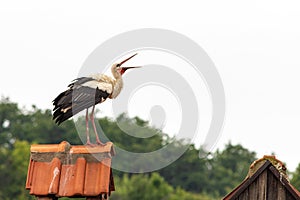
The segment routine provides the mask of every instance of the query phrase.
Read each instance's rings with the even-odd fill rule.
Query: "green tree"
[[[255,152],[252,152],[238,144],[239,145],[233,145],[229,142],[222,151],[218,150],[212,154],[212,158],[199,158],[199,153],[203,151],[202,148],[198,149],[191,145],[187,151],[177,160],[169,166],[160,170],[159,172],[173,187],[180,187],[187,191],[199,193],[207,193],[211,195],[216,199],[220,198],[229,192],[241,182],[245,177],[248,171],[249,166],[255,159]]]
[[[15,103],[10,102],[9,98],[3,98],[3,96],[0,102],[0,145],[5,145],[6,147],[11,146],[11,145],[13,142],[13,133],[11,129],[12,124],[19,119],[20,111],[18,108],[17,104]]]
[[[42,110],[37,108],[33,105],[31,110],[20,109],[17,104],[12,102],[7,98],[3,98],[0,102],[0,145],[4,145],[7,147],[11,146],[15,140],[25,140],[31,143],[59,143],[63,140],[68,140],[72,144],[81,144],[81,141],[78,135],[74,125],[72,121],[67,121],[59,126],[55,125],[52,119],[52,115],[51,110]]]
[[[250,165],[256,158],[256,153],[245,148],[241,144],[233,145],[229,142],[225,147],[226,148],[222,151],[217,150],[214,155],[211,161],[211,169],[209,175],[210,183],[210,189],[206,191],[217,196],[224,196],[242,182],[242,181],[246,176]]]
[[[177,187],[173,193],[171,195],[169,200],[213,200],[216,198],[211,197],[205,193],[199,194],[188,192],[184,190],[179,187]]]
[[[200,193],[207,191],[209,186],[206,184],[209,182],[208,171],[209,171],[208,166],[208,159],[199,159],[199,150],[195,148],[192,144],[187,150],[180,158],[170,165],[160,170],[159,169],[159,173],[172,185],[176,187],[180,187],[188,191]]]
[[[116,177],[116,183],[117,185],[116,192],[113,193],[111,199],[114,200],[150,200],[154,199],[167,200],[211,200],[213,199],[204,194],[200,195],[201,194],[196,194],[190,193],[185,191],[179,187],[175,189],[170,185],[157,173],[153,173],[150,175],[136,174],[129,177],[125,174],[121,179]]]
[[[153,173],[151,176],[139,174],[133,175],[129,178],[126,174],[121,180],[119,178],[119,182],[117,188],[117,192],[113,193],[112,198],[116,200],[120,199],[125,200],[129,199],[132,200],[137,200],[144,199],[142,200],[163,199],[168,199],[170,194],[173,190],[171,186],[167,184],[161,176],[160,177],[158,173]]]
[[[295,172],[293,173],[292,174],[291,184],[299,190],[300,190],[300,162],[297,167]]]
[[[98,121],[105,134],[106,132],[106,137],[111,141],[121,148],[128,151],[141,153],[154,151],[162,147],[162,137],[163,135],[161,131],[147,126],[147,122],[144,121],[136,117],[134,118],[130,118],[124,113],[117,117],[116,122],[108,118],[103,118]],[[146,138],[140,137],[145,135],[150,136]],[[129,136],[127,133],[133,134]],[[136,137],[131,136],[135,135]],[[122,127],[122,129],[119,128]]]
[[[151,152],[162,148],[163,135],[161,131],[157,130],[145,125],[147,123],[137,118],[129,118],[124,114],[122,114],[114,121],[108,118],[103,118],[99,120],[99,122],[103,130],[102,132],[106,133],[107,138],[114,143],[114,145],[124,150],[131,152],[143,153],[144,152]],[[138,160],[132,160],[129,162],[117,163],[123,165],[122,167],[126,168],[130,168],[134,171],[139,172],[148,167],[152,163],[156,162],[155,160],[164,159],[160,156],[164,155],[159,155],[151,160],[146,160],[145,162],[141,162]],[[125,174],[120,171],[114,170],[114,174],[121,176]],[[133,135],[128,135],[127,133],[134,134],[140,134],[136,137],[131,136]],[[145,135],[152,136],[145,138],[139,136],[143,136]],[[101,139],[103,141],[105,141],[105,138]],[[125,160],[127,158],[122,158]]]
[[[2,180],[0,183],[0,199],[6,200],[13,199],[33,199],[25,189],[25,185],[28,163],[29,163],[30,149],[30,144],[26,141],[17,141],[13,145],[12,151],[3,147],[2,146],[0,150],[1,154],[0,169],[1,169],[0,178]]]

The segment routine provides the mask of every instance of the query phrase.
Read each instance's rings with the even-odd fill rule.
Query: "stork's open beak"
[[[127,69],[139,68],[142,66],[137,66],[133,67],[121,67],[121,72],[120,70],[121,74],[124,74]],[[132,58],[137,55],[137,53],[133,55],[119,63],[120,65],[120,66]]]

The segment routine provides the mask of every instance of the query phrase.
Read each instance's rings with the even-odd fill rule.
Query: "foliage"
[[[180,158],[171,165],[159,171],[161,174],[172,186],[179,186],[188,191],[194,192],[207,193],[215,197],[224,196],[229,192],[243,180],[247,174],[249,165],[256,159],[255,152],[251,152],[240,145],[233,145],[229,142],[223,151],[218,150],[213,154],[211,159],[205,158],[200,159],[199,156],[201,149],[196,149],[192,144],[190,147],[181,158]]]
[[[24,184],[26,179],[27,169],[30,154],[29,150],[30,146],[27,141],[17,141],[13,144],[13,148],[10,151],[4,147],[0,147],[0,159],[1,157],[0,166],[1,171],[0,176],[1,181],[0,184],[0,199],[6,200],[13,199],[33,199],[28,193],[28,192],[24,190]]]
[[[154,199],[169,200],[213,200],[209,196],[202,194],[203,195],[190,193],[183,190],[179,187],[175,189],[170,185],[157,173],[153,173],[150,175],[136,174],[131,176],[130,179],[126,174],[121,178],[116,179],[117,188],[116,189],[118,192],[113,193],[111,199],[114,200],[128,200],[137,199],[150,200]]]
[[[76,135],[76,130],[71,120],[59,126],[55,125],[52,118],[51,110],[44,110],[38,109],[34,106],[32,106],[32,110],[23,110],[19,109],[16,103],[12,103],[7,98],[2,100],[0,107],[0,145],[5,145],[3,146],[9,147],[13,144],[15,140],[25,140],[31,143],[58,143],[63,140],[67,140],[74,144],[80,144],[81,142],[77,134]]]
[[[292,185],[295,186],[299,191],[300,189],[300,162],[299,165],[297,167],[295,172],[291,174],[293,175],[291,181]]]
[[[121,114],[117,119],[117,123],[113,121],[108,118],[103,118],[98,121],[103,129],[103,133],[104,132],[108,134],[106,135],[109,139],[111,141],[121,148],[128,151],[141,153],[154,151],[162,147],[162,135],[160,131],[147,126],[147,122],[144,121],[138,118],[134,118],[130,119],[125,114]],[[128,133],[137,133],[138,131],[138,136],[149,135],[153,136],[148,138],[137,137],[133,137],[130,135],[123,133],[125,131]],[[120,130],[119,126],[126,130]]]
[[[181,187],[186,190],[194,192],[205,192],[209,186],[207,183],[209,182],[208,178],[208,171],[209,173],[208,164],[208,159],[199,159],[199,151],[192,144],[185,153],[180,158],[170,165],[164,168],[159,171],[162,176],[172,185],[176,187]]]
[[[225,147],[226,148],[222,151],[217,150],[213,156],[211,163],[211,167],[209,179],[211,180],[209,189],[205,191],[211,194],[219,195],[223,196],[229,192],[238,185],[239,185],[246,176],[250,165],[256,158],[256,153],[252,152],[245,148],[240,145],[233,145],[229,142]]]
[[[160,177],[157,173],[153,173],[151,176],[145,175],[133,175],[130,179],[125,175],[119,182],[119,187],[116,189],[120,191],[114,195],[113,195],[112,199],[142,199],[146,200],[159,199],[167,199],[169,194],[172,192],[172,187],[165,182],[162,177]]]

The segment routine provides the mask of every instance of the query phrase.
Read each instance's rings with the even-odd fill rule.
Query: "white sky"
[[[245,147],[258,153],[258,157],[275,152],[277,158],[287,163],[288,170],[294,170],[300,160],[299,154],[300,112],[300,78],[300,61],[299,57],[300,47],[300,1],[243,1],[238,0],[220,1],[185,1],[184,5],[171,1],[78,1],[66,1],[0,1],[0,64],[1,68],[0,79],[0,95],[9,96],[11,100],[27,107],[34,104],[41,108],[52,108],[51,101],[60,92],[76,77],[83,62],[92,51],[104,41],[117,34],[139,28],[162,28],[176,31],[187,36],[199,44],[208,54],[214,62],[219,72],[224,84],[226,96],[226,119],[222,136],[216,147],[222,148],[230,139],[234,144],[240,143]],[[136,64],[142,64],[140,59]]]

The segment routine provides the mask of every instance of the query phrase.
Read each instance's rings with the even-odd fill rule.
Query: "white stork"
[[[88,109],[92,106],[92,111],[90,114],[90,118],[96,137],[96,141],[98,145],[103,145],[98,136],[94,119],[94,113],[95,105],[104,102],[108,98],[113,99],[117,97],[120,93],[122,89],[123,85],[122,75],[124,74],[127,69],[137,68],[139,67],[121,67],[124,63],[133,57],[137,55],[136,53],[128,58],[119,63],[113,64],[111,68],[111,71],[114,78],[108,76],[103,74],[96,74],[86,77],[82,77],[75,79],[72,83],[68,85],[69,88],[65,91],[59,94],[53,101],[54,108],[53,109],[53,119],[58,125],[84,109],[86,109],[86,134],[87,140],[86,145],[92,145],[90,141],[89,132],[89,126],[88,122],[89,118]]]

